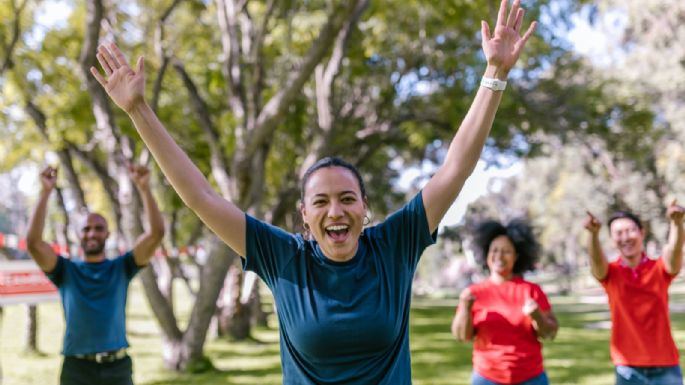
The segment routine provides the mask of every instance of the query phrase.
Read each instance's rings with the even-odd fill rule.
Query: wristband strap
[[[507,81],[505,81],[494,78],[483,77],[480,84],[483,87],[488,88],[494,91],[501,91],[505,90],[507,83]]]

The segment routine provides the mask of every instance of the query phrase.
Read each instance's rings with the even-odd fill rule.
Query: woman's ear
[[[305,205],[302,203],[300,203],[300,208],[299,206],[300,214],[301,214],[303,223],[306,223],[306,212]]]

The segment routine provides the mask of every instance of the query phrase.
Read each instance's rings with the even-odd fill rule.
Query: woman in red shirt
[[[470,286],[461,293],[457,310],[452,325],[452,333],[458,341],[473,341],[473,364],[472,385],[497,385],[501,384],[544,385],[549,383],[543,367],[540,339],[553,339],[558,329],[558,324],[547,298],[539,286],[521,278],[524,272],[533,270],[539,254],[539,246],[531,228],[524,220],[515,220],[506,225],[493,221],[482,222],[475,231],[474,244],[476,255],[489,275],[484,281]]]

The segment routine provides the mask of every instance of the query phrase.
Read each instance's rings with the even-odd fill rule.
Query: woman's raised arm
[[[524,11],[520,6],[520,0],[515,0],[507,17],[507,0],[502,0],[493,36],[487,23],[482,20],[482,46],[488,64],[482,82],[473,102],[452,141],[443,164],[423,189],[423,201],[430,230],[435,231],[443,217],[456,198],[469,175],[473,172],[493,123],[496,111],[499,105],[508,74],[517,61],[526,42],[535,29],[537,22],[533,22],[525,33],[521,35]]]
[[[244,212],[232,203],[219,195],[211,186],[206,178],[174,140],[144,99],[144,62],[142,57],[139,58],[135,70],[130,67],[124,55],[114,43],[106,46],[99,46],[97,58],[105,73],[104,77],[92,66],[91,72],[106,91],[113,101],[129,115],[141,137],[153,155],[165,176],[188,207],[196,213],[205,224],[239,255],[245,256],[246,250],[245,232],[246,224]]]

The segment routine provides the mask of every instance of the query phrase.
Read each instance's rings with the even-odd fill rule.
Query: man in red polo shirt
[[[667,210],[670,227],[668,242],[663,249],[661,258],[651,260],[643,251],[645,233],[640,219],[632,213],[622,211],[614,213],[608,220],[610,236],[619,255],[619,259],[609,263],[602,250],[599,240],[600,223],[589,211],[584,226],[591,235],[588,246],[592,274],[603,286],[608,296],[612,323],[610,348],[612,360],[616,368],[616,385],[637,384],[683,385],[682,374],[679,365],[679,355],[671,333],[668,302],[668,288],[682,267],[683,227],[684,208],[673,202]]]

